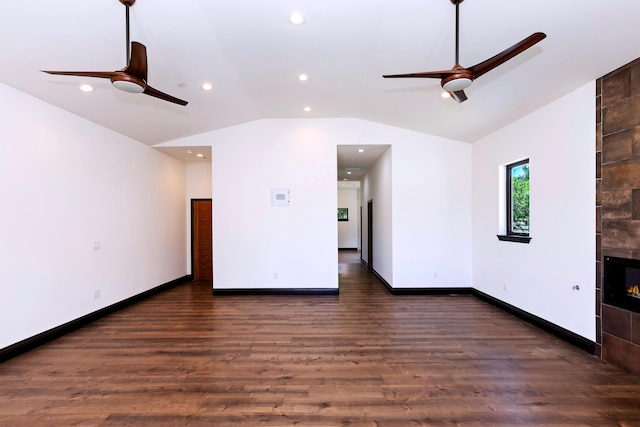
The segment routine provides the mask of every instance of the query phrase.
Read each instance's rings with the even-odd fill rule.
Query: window
[[[527,243],[531,240],[529,236],[530,228],[530,207],[529,190],[530,176],[529,159],[506,165],[506,201],[505,205],[506,209],[506,235],[498,236],[500,240],[513,241]]]

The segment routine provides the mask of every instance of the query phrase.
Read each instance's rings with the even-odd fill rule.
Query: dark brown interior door
[[[363,242],[363,218],[362,214],[363,210],[361,205],[359,208],[359,214],[360,238],[360,247],[359,245],[360,250],[361,260],[364,260],[364,255],[362,254]]]
[[[369,270],[373,270],[373,212],[372,199],[367,204],[367,213],[368,223],[367,225],[368,243],[367,247],[368,251],[367,258],[367,262]]]
[[[192,266],[193,280],[212,281],[213,277],[212,254],[212,203],[211,199],[192,199]]]

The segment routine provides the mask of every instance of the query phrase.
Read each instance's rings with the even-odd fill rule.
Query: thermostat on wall
[[[271,189],[271,198],[272,206],[289,206],[290,200],[290,190],[282,188]]]

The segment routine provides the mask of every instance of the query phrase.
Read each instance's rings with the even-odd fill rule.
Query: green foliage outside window
[[[529,209],[530,205],[529,200],[530,178],[528,162],[517,165],[513,165],[509,168],[511,185],[510,198],[511,211],[510,232],[516,234],[529,234],[529,224],[530,214]]]

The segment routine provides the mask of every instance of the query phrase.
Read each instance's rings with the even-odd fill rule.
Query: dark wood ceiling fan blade
[[[473,74],[475,79],[476,78],[495,68],[533,46],[545,38],[547,35],[541,32],[537,32],[489,59],[468,68]]]
[[[462,90],[459,91],[449,92],[450,95],[456,102],[461,103],[467,100],[468,99],[464,91]]]
[[[458,74],[461,70],[443,70],[439,71],[433,71],[413,73],[401,74],[387,75],[383,75],[384,78],[436,78],[441,79],[449,75]]]
[[[151,87],[147,85],[143,93],[153,97],[159,98],[159,99],[178,104],[184,106],[188,104],[188,102],[172,96]]]
[[[135,42],[131,42],[131,57],[127,66],[122,70],[127,73],[135,76],[145,81],[146,83],[147,77],[147,59],[146,48],[143,44],[133,41]]]
[[[81,71],[53,71],[41,70],[41,71],[49,74],[58,75],[78,76],[85,77],[104,78],[109,79],[113,76],[118,74],[120,72],[109,72],[105,71],[101,72]]]

